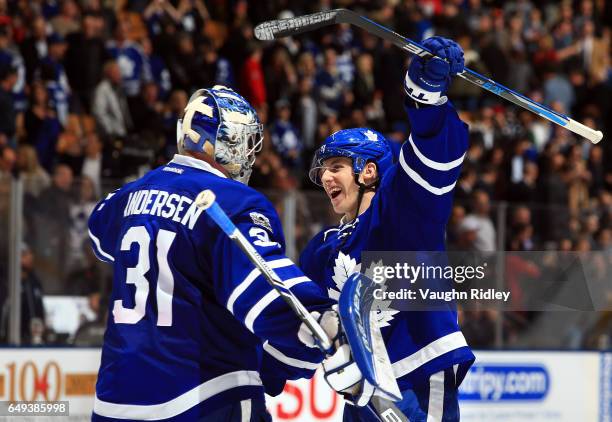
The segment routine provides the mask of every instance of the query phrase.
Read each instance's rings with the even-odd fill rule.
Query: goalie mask
[[[345,157],[351,159],[353,171],[357,180],[358,176],[362,171],[368,162],[376,163],[379,181],[388,168],[391,167],[393,160],[391,149],[387,139],[380,133],[371,129],[363,128],[353,128],[338,131],[327,137],[323,144],[316,152],[309,172],[309,177],[312,182],[320,186],[322,185],[320,177],[321,170],[325,168],[323,164],[325,160],[335,157]]]
[[[177,141],[179,153],[183,154],[186,151],[202,152],[207,154],[226,169],[232,179],[247,184],[252,171],[256,153],[261,150],[263,138],[263,128],[253,107],[241,96],[229,88],[218,85],[210,89],[201,89],[195,92],[190,98],[183,117],[177,123]]]

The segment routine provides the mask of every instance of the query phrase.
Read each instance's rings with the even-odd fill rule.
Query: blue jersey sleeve
[[[306,350],[302,356],[290,356],[299,360],[305,358],[310,359],[310,363],[317,363],[324,357],[317,349],[308,350],[299,339],[297,335],[301,322],[294,312],[271,286],[260,272],[249,260],[243,251],[225,234],[220,233],[213,250],[214,261],[221,264],[214,267],[215,293],[219,302],[224,304],[227,309],[252,332],[265,341],[288,350]],[[285,285],[309,311],[328,309],[333,303],[317,284],[313,283],[285,254],[282,228],[276,213],[271,204],[264,200],[250,201],[253,205],[244,211],[230,216],[233,222],[251,243],[267,263],[278,275]]]
[[[108,195],[97,204],[89,218],[88,225],[88,232],[91,242],[93,251],[98,259],[108,263],[112,263],[116,260],[114,259],[117,231],[113,226],[117,221],[113,216],[114,209],[116,206],[118,190],[108,194]]]
[[[450,215],[452,204],[452,196],[468,146],[468,126],[460,120],[455,109],[449,102],[439,106],[417,106],[407,100],[405,105],[412,129],[409,137],[400,150],[399,165],[395,172],[395,178],[390,182],[394,184],[394,199],[416,210],[424,219],[441,223],[445,225]]]

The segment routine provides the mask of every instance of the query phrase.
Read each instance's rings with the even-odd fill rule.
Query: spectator
[[[43,167],[39,163],[36,151],[31,145],[21,144],[17,150],[17,166],[23,179],[24,187],[24,194],[37,198],[42,191],[50,185],[51,181],[50,177]]]
[[[303,146],[297,131],[291,122],[291,113],[290,104],[286,99],[282,99],[276,102],[276,111],[277,117],[270,129],[272,143],[277,153],[279,154],[285,165],[296,173],[301,173],[300,163],[300,156]],[[302,174],[296,174],[299,178]]]
[[[447,227],[447,241],[449,245],[455,245],[457,241],[459,235],[459,231],[460,225],[464,218],[466,214],[464,206],[456,203],[453,206]]]
[[[308,51],[304,51],[298,58],[296,69],[299,77],[304,78],[310,78],[315,79],[317,71],[315,60],[312,53]]]
[[[10,27],[0,25],[0,68],[6,67],[14,70],[16,78],[11,87],[10,91],[13,98],[13,107],[18,112],[24,111],[27,105],[25,89],[25,83],[26,71],[23,59],[18,49],[16,48],[11,36]]]
[[[0,145],[0,178],[6,178],[11,176],[15,166],[17,158],[14,150],[6,145]]]
[[[340,112],[343,102],[344,88],[344,84],[341,79],[336,64],[337,53],[335,49],[331,47],[327,47],[324,51],[324,61],[323,68],[317,72],[315,83],[315,87],[319,101],[319,108],[321,115],[326,117],[332,115],[336,115]]]
[[[205,41],[201,44],[200,53],[203,60],[202,67],[202,71],[205,76],[203,77],[202,82],[203,86],[212,86],[217,84],[229,87],[234,87],[236,83],[235,82],[233,69],[231,64],[226,58],[219,56],[217,49],[212,41]]]
[[[264,72],[266,88],[266,97],[269,104],[275,104],[279,99],[290,97],[294,91],[297,84],[297,76],[295,68],[290,59],[289,55],[284,47],[278,47],[273,50],[270,58]]]
[[[104,335],[106,328],[106,322],[108,314],[108,306],[107,301],[102,299],[99,291],[91,291],[88,295],[88,301],[90,309],[96,316],[95,320],[91,321],[85,321],[80,325],[75,334],[72,343],[74,346],[81,347],[100,347],[103,345]]]
[[[25,125],[26,137],[25,141],[36,149],[38,160],[42,166],[47,172],[51,171],[56,161],[56,148],[61,130],[61,125],[54,111],[50,106],[49,95],[45,86],[40,82],[36,82],[32,84],[30,98],[30,106],[25,114]]]
[[[546,214],[543,220],[543,228],[544,238],[551,239],[558,239],[567,236],[567,225],[569,216],[566,209],[568,202],[567,191],[563,175],[563,167],[565,162],[565,158],[561,153],[553,151],[547,158],[546,168],[540,178],[539,195],[540,202],[546,207]]]
[[[129,110],[126,96],[121,85],[122,79],[119,66],[116,61],[112,60],[105,63],[104,68],[104,78],[96,87],[93,99],[93,113],[100,128],[105,136],[109,138],[117,137],[122,138],[126,137],[132,128],[132,122]]]
[[[173,85],[176,88],[191,92],[200,87],[202,83],[199,63],[194,58],[196,52],[193,41],[190,35],[186,33],[180,33],[175,38],[175,48],[173,52],[167,60],[168,67],[170,72]]]
[[[560,103],[564,112],[571,110],[575,100],[575,94],[572,86],[567,77],[560,73],[555,73],[552,71],[548,71],[544,77],[545,81],[543,86],[544,92],[544,100],[547,105],[551,105],[556,102]]]
[[[154,53],[151,40],[147,37],[146,37],[141,40],[143,54],[149,68],[150,68],[151,72],[152,81],[157,84],[159,91],[159,95],[160,99],[166,99],[171,90],[172,86],[170,74],[165,63],[161,57]]]
[[[64,279],[66,260],[68,249],[68,234],[67,229],[70,225],[70,205],[72,201],[73,173],[69,166],[62,164],[57,164],[53,173],[52,184],[40,193],[37,203],[37,212],[33,217],[32,237],[34,240],[33,249],[36,255],[38,265],[46,266],[47,270],[41,274],[44,290],[50,294],[59,294],[65,291]]]
[[[83,243],[88,240],[88,228],[87,223],[88,219],[95,207],[97,202],[97,197],[95,194],[95,187],[92,180],[86,176],[82,176],[79,180],[78,187],[78,194],[75,200],[69,204],[69,214],[70,218],[69,235],[69,251],[67,255],[68,259],[66,265],[68,269],[73,269],[79,267],[83,261],[85,257],[83,253]]]
[[[316,102],[313,96],[313,79],[309,77],[303,77],[298,84],[298,89],[297,100],[293,100],[296,105],[296,110],[294,114],[294,120],[298,120],[297,125],[302,135],[302,139],[305,151],[312,152],[316,146],[315,143],[317,127],[318,113]]]
[[[253,41],[247,45],[248,56],[241,70],[241,91],[247,100],[251,103],[254,108],[258,109],[266,103],[267,99],[267,92],[265,82],[263,69],[261,61],[263,53],[260,46]]]
[[[152,80],[151,70],[140,45],[128,39],[130,28],[129,20],[125,19],[121,19],[114,31],[114,38],[108,42],[106,46],[108,55],[116,61],[119,67],[122,79],[122,84],[125,94],[129,97],[135,97],[140,93],[141,83]]]
[[[108,57],[104,43],[101,34],[103,25],[103,21],[99,16],[91,14],[84,14],[82,18],[82,27],[80,31],[70,34],[67,38],[67,42],[68,46],[65,59],[65,63],[66,71],[69,82],[71,88],[78,97],[79,101],[85,112],[90,113],[91,111],[93,93],[97,85],[101,81],[103,74],[103,66]]]
[[[75,0],[62,0],[60,8],[60,14],[54,17],[50,22],[54,32],[63,37],[80,30],[80,23],[79,18],[80,13],[79,8]]]
[[[8,144],[13,145],[15,144],[14,137],[16,130],[16,120],[17,114],[12,93],[13,88],[17,80],[17,76],[16,69],[8,65],[0,65],[0,145],[4,145]]]
[[[587,166],[588,171],[591,177],[590,182],[590,195],[595,196],[597,192],[601,191],[605,185],[605,168],[603,162],[603,149],[598,145],[594,145],[596,146],[592,146],[589,152],[589,157]]]
[[[210,19],[209,13],[203,1],[201,0],[179,0],[177,10],[182,30],[188,33],[196,33],[199,28],[203,28],[205,26],[205,22]]]
[[[181,117],[188,102],[188,97],[186,92],[182,90],[175,90],[170,95],[168,105],[163,115],[163,120],[165,140],[164,151],[165,156],[160,158],[160,163],[166,161],[165,157],[173,157],[172,156],[177,152],[176,137],[176,127],[178,119]]]
[[[38,15],[31,22],[30,35],[20,44],[20,50],[23,57],[26,69],[26,81],[30,84],[33,80],[35,70],[39,68],[41,60],[46,57],[48,53],[47,34],[47,23],[44,16]]]
[[[474,167],[465,165],[463,169],[462,173],[456,186],[455,193],[455,200],[459,203],[466,203],[470,197],[474,189],[477,182],[477,173]]]
[[[370,54],[364,53],[357,58],[357,71],[353,91],[355,98],[355,107],[363,107],[368,104],[373,100],[375,88],[374,73],[374,65],[373,58]]]
[[[529,203],[531,204],[536,202],[538,194],[537,184],[538,174],[539,172],[537,164],[527,160],[523,167],[523,176],[521,181],[517,183],[512,183],[508,192],[508,199],[514,202]]]
[[[62,126],[66,126],[68,118],[70,96],[71,92],[66,73],[62,63],[66,52],[67,45],[64,39],[58,34],[52,34],[48,39],[48,55],[41,60],[40,77],[46,83],[46,87],[49,93],[50,104]]]
[[[474,247],[477,251],[484,252],[492,252],[496,250],[496,231],[492,221],[489,215],[490,211],[490,203],[488,194],[480,190],[475,190],[472,195],[472,211],[462,222],[467,227],[476,229],[476,238],[474,243]]]
[[[34,269],[35,262],[33,253],[25,243],[21,247],[21,319],[20,323],[21,333],[21,345],[40,345],[44,343],[45,320],[45,312],[43,302],[43,291],[41,283]],[[8,332],[8,317],[11,305],[8,298],[3,305],[1,316],[1,331]]]
[[[99,197],[102,192],[102,179],[101,181],[103,167],[102,166],[102,144],[96,132],[90,132],[84,136],[86,140],[83,163],[80,176],[89,178],[93,184],[95,197]]]
[[[147,25],[149,34],[154,37],[161,35],[164,31],[164,23],[172,25],[178,22],[180,18],[179,13],[172,3],[164,0],[165,1],[150,1],[148,5],[142,13]]]

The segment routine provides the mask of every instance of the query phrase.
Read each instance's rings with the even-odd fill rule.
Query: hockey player
[[[338,226],[324,229],[311,240],[301,255],[300,266],[311,279],[323,282],[331,297],[337,298],[343,282],[341,275],[356,270],[362,251],[443,251],[445,247],[445,228],[451,209],[453,191],[467,147],[468,130],[445,95],[452,76],[464,71],[463,52],[454,41],[434,36],[422,44],[444,60],[414,57],[405,78],[405,106],[411,126],[411,134],[401,148],[398,164],[393,165],[389,143],[379,132],[362,128],[341,130],[328,137],[316,153],[310,173],[311,180],[324,188],[335,212],[343,216]],[[383,313],[382,332],[403,398],[397,405],[411,421],[457,421],[459,417],[457,388],[475,358],[458,327],[456,311],[451,303],[445,311]],[[345,408],[344,421],[369,420],[371,414],[367,409],[349,405]]]
[[[199,91],[191,97],[177,131],[179,153],[169,162],[109,195],[97,205],[88,222],[94,252],[99,258],[113,265],[114,276],[108,325],[105,335],[92,421],[142,420],[205,421],[256,421],[271,420],[264,403],[264,391],[259,374],[264,349],[269,350],[282,360],[291,361],[292,357],[268,347],[268,341],[287,351],[304,349],[303,356],[310,358],[308,365],[316,366],[324,357],[317,349],[304,347],[303,339],[312,346],[297,317],[254,267],[239,248],[194,204],[195,196],[204,189],[213,189],[220,205],[284,282],[310,311],[320,310],[322,315],[330,315],[329,307],[334,303],[284,255],[284,241],[279,219],[272,205],[260,194],[246,186],[255,157],[262,144],[262,127],[254,110],[240,95],[225,87],[217,86]]]

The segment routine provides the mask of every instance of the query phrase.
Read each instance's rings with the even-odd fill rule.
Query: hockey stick
[[[306,324],[315,339],[320,350],[327,355],[333,353],[333,346],[329,338],[323,329],[302,304],[283,283],[273,269],[269,267],[263,258],[255,249],[234,224],[216,201],[216,195],[210,190],[204,190],[198,194],[195,200],[196,205],[204,210],[230,239],[238,245],[248,258],[264,276],[269,283],[280,295],[297,315],[300,320]],[[407,421],[402,412],[390,401],[380,397],[373,397],[371,401],[377,418],[385,422],[402,422]]]
[[[260,24],[255,28],[255,36],[260,40],[272,40],[314,30],[326,26],[339,23],[346,23],[355,25],[413,54],[426,58],[436,57],[429,51],[419,44],[355,12],[345,9],[336,9],[330,11],[320,12],[288,19],[267,21]],[[458,75],[462,78],[507,100],[581,136],[596,144],[602,139],[603,133],[582,124],[496,82],[470,69],[466,68],[463,72]]]
[[[227,215],[217,203],[215,194],[210,190],[204,190],[198,194],[195,201],[197,206],[205,210],[208,214],[229,238],[237,244],[249,259],[264,276],[268,282],[279,294],[296,314],[301,321],[304,322],[311,332],[322,352],[328,354],[333,351],[333,346],[329,338],[323,329],[307,310],[304,306],[284,284],[273,269],[271,269],[263,258],[233,223]]]

